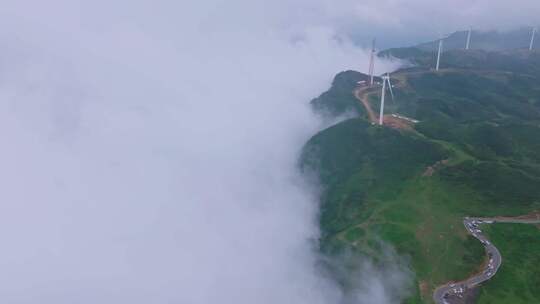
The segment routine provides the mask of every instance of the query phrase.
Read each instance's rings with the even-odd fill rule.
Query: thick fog
[[[316,267],[317,209],[316,192],[300,178],[295,167],[300,147],[321,125],[309,110],[308,101],[326,89],[335,73],[345,69],[367,70],[367,55],[344,38],[328,23],[313,22],[318,18],[300,19],[302,6],[290,5],[285,1],[207,1],[199,2],[155,1],[54,1],[3,2],[0,12],[0,230],[0,302],[13,304],[130,303],[336,303],[342,299],[332,280],[322,277]],[[386,295],[407,279],[400,275],[387,287],[383,274],[369,278],[376,281],[372,291],[365,282],[357,303],[386,303]],[[323,0],[303,3],[317,16],[329,7]],[[380,64],[379,71],[393,68],[392,64]],[[377,271],[365,269],[358,278]]]

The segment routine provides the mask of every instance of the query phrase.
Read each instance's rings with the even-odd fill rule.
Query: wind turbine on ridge
[[[379,124],[381,127],[384,123],[384,110],[386,91],[386,85],[388,82],[388,84],[392,97],[393,100],[394,96],[391,83],[390,82],[390,77],[388,73],[387,74],[382,76],[382,84],[381,103],[380,109]]]
[[[375,47],[376,39],[374,38],[372,42],[372,47],[370,57],[369,70],[370,82],[370,86],[373,86],[374,82],[374,73],[375,55],[376,52]]]
[[[532,31],[530,44],[529,49],[529,51],[532,51],[534,47],[534,43],[537,30],[537,28],[535,27],[533,27]]]
[[[466,45],[465,49],[468,50],[470,49],[470,45],[472,33],[472,27],[470,27],[468,31],[466,43]]]
[[[440,36],[438,47],[438,52],[436,66],[436,71],[439,71],[441,55],[443,47],[443,42],[445,38],[441,35]]]

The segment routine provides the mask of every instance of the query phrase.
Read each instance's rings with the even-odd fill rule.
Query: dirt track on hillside
[[[377,114],[372,109],[368,99],[369,95],[368,90],[373,87],[364,86],[363,87],[359,87],[354,90],[353,93],[356,99],[360,101],[366,110],[370,122],[374,124],[379,124],[379,118]],[[405,120],[395,117],[391,115],[383,115],[383,122],[385,126],[400,130],[412,130],[413,128],[412,124]]]
[[[376,114],[375,113],[372,109],[370,104],[368,100],[368,94],[364,94],[370,87],[365,86],[367,87],[362,87],[354,89],[354,96],[362,103],[368,114],[369,120],[373,123],[378,123],[378,119]]]

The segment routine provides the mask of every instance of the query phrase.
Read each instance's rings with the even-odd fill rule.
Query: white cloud
[[[332,282],[320,276],[314,266],[316,258],[311,241],[318,236],[315,199],[294,168],[301,145],[316,131],[319,123],[307,108],[307,101],[327,87],[334,73],[346,69],[366,69],[367,54],[338,36],[330,24],[315,21],[329,6],[324,1],[309,3],[314,17],[304,22],[296,20],[302,6],[258,1],[206,1],[201,3],[166,1],[24,1],[3,5],[0,14],[0,137],[2,141],[0,152],[0,237],[3,249],[0,253],[0,302],[13,304],[40,303],[334,303],[341,297]]]

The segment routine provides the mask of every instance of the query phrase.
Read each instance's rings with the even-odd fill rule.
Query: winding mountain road
[[[502,257],[499,251],[486,237],[479,228],[481,224],[504,223],[536,224],[540,224],[540,215],[537,214],[533,217],[523,217],[511,218],[507,217],[485,218],[472,218],[468,217],[463,220],[464,225],[468,232],[480,241],[484,246],[487,255],[489,259],[487,266],[479,273],[463,281],[455,283],[448,283],[439,287],[434,291],[433,296],[435,303],[440,304],[450,304],[450,298],[455,297],[462,298],[466,291],[473,288],[490,279],[497,273],[502,263]]]

